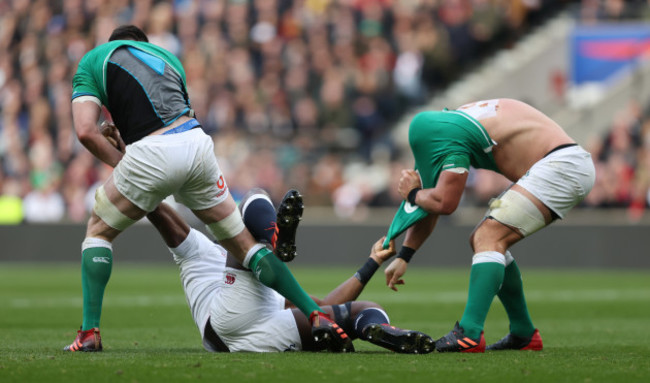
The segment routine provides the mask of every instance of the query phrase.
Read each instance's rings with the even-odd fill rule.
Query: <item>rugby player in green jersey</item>
[[[64,351],[102,351],[99,329],[103,297],[112,269],[112,242],[121,232],[146,215],[155,220],[157,206],[169,195],[192,210],[206,225],[222,246],[226,249],[263,284],[270,287],[295,304],[310,320],[314,337],[324,342],[331,351],[352,351],[352,340],[319,307],[300,286],[287,267],[264,244],[258,243],[246,228],[215,158],[212,138],[204,133],[192,110],[186,86],[185,72],[179,60],[169,52],[149,42],[143,31],[134,26],[122,26],[114,30],[108,42],[98,46],[84,55],[73,79],[72,110],[75,130],[80,141],[94,156],[114,168],[112,175],[96,192],[95,203],[82,246],[83,322],[75,340]],[[97,128],[103,106],[107,108],[126,146],[124,154],[110,143]],[[293,259],[295,243],[276,243],[276,253],[287,261]]]
[[[487,346],[487,350],[522,349],[542,350],[542,340],[529,315],[524,295],[520,272],[508,248],[557,219],[561,219],[590,192],[595,180],[595,170],[590,154],[582,148],[554,121],[530,105],[511,99],[492,99],[464,105],[455,110],[421,112],[413,118],[409,130],[409,142],[415,161],[415,170],[403,170],[397,189],[404,200],[391,224],[385,244],[406,230],[405,239],[397,257],[385,270],[386,284],[394,290],[406,271],[408,261],[432,232],[439,216],[452,214],[458,207],[468,176],[469,166],[496,171],[514,183],[497,198],[493,199],[484,218],[473,231],[470,241],[474,254],[472,264],[467,302],[462,318],[448,334],[436,341],[436,350],[443,352],[483,352],[486,348],[483,332],[484,323],[494,296],[498,296],[505,308],[510,322],[510,333],[495,344]]]

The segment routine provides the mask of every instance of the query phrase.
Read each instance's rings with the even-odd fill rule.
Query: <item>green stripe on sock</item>
[[[523,337],[527,337],[532,335],[535,329],[528,311],[523,289],[523,285],[521,275],[517,265],[514,261],[505,268],[503,284],[498,294],[498,296],[502,303],[507,313],[510,323],[510,332],[515,335]]]
[[[82,253],[82,265],[81,269],[83,296],[83,317],[82,330],[87,330],[99,326],[101,314],[104,292],[112,271],[112,251],[104,247],[86,248]]]
[[[309,295],[300,286],[288,268],[285,263],[281,262],[272,252],[265,248],[254,254],[250,262],[249,266],[259,281],[265,285],[275,290],[298,307],[307,317],[315,310],[322,311]]]
[[[496,262],[486,262],[472,265],[470,276],[470,282],[467,302],[463,316],[459,324],[463,329],[465,335],[473,339],[479,338],[482,331],[486,317],[492,302],[499,289],[504,277],[504,265]]]

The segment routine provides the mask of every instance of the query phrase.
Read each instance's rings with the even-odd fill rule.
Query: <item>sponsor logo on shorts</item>
[[[219,191],[216,195],[216,197],[221,197],[227,190],[227,186],[224,179],[223,175],[220,175],[219,179],[217,180],[216,184],[219,190]]]
[[[404,205],[404,211],[408,214],[410,214],[414,212],[418,209],[418,206],[415,206],[410,203],[411,202],[406,202]]]
[[[236,275],[231,273],[226,273],[225,283],[229,285],[233,285],[234,284],[236,279]]]
[[[108,257],[93,257],[92,260],[95,263],[104,263],[109,264],[110,262]]]

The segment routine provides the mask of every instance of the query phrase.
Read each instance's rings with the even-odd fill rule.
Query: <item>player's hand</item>
[[[372,247],[370,256],[376,262],[380,265],[391,257],[396,254],[394,240],[390,240],[388,249],[383,249],[383,243],[385,239],[385,235],[377,241]]]
[[[399,181],[398,187],[398,191],[402,198],[406,200],[410,191],[415,188],[422,187],[421,181],[419,175],[416,170],[409,169],[405,169],[401,171],[401,177]]]
[[[121,152],[124,153],[125,151],[125,146],[126,146],[124,142],[121,138],[119,131],[112,121],[105,120],[100,126],[100,132],[111,144],[113,146]]]
[[[405,274],[408,264],[404,260],[400,258],[395,258],[391,263],[385,270],[386,282],[387,286],[393,290],[398,291],[396,285],[404,285],[404,280],[400,278]]]

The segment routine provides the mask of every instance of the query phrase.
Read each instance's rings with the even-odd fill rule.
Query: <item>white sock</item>
[[[189,233],[185,239],[178,247],[169,249],[173,256],[175,262],[178,264],[184,259],[187,259],[200,256],[199,247],[199,240],[198,236],[200,235],[195,229],[191,228]]]
[[[485,263],[497,263],[501,264],[505,266],[506,264],[506,257],[502,254],[496,251],[484,251],[475,254],[472,260],[472,264]]]

